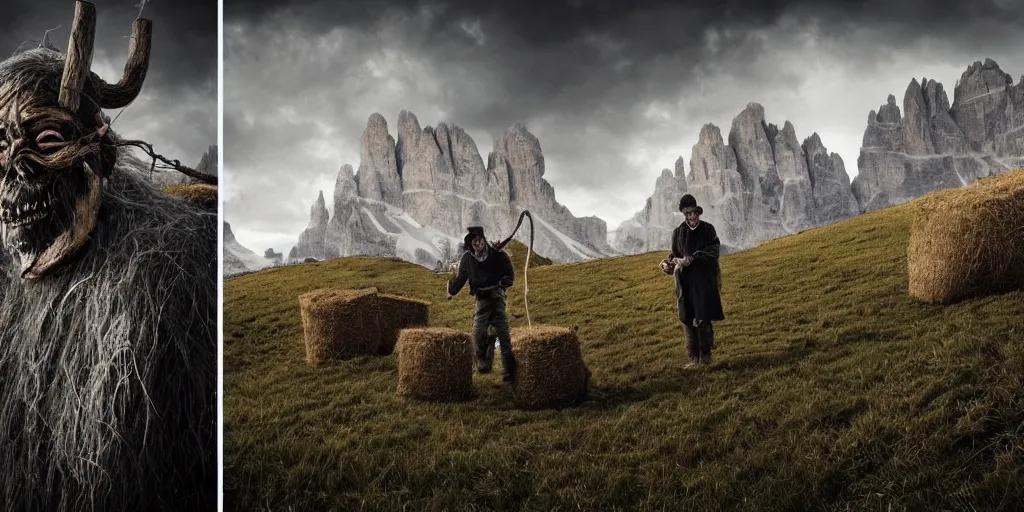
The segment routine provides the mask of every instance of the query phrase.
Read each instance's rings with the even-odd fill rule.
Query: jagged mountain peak
[[[596,217],[577,218],[555,200],[553,187],[543,179],[544,159],[539,139],[526,129],[526,123],[514,123],[496,138],[486,166],[473,138],[459,125],[448,120],[422,129],[416,114],[404,109],[398,115],[395,137],[386,132],[387,121],[378,113],[371,115],[361,140],[361,160],[353,181],[350,167],[340,169],[329,223],[322,222],[321,196],[313,203],[310,226],[302,233],[291,259],[324,258],[362,254],[400,257],[432,268],[453,255],[468,225],[484,225],[489,232],[508,236],[521,210],[529,210],[538,222],[538,252],[558,261],[571,261],[616,254],[607,243],[607,225]],[[524,229],[516,237],[529,236]]]

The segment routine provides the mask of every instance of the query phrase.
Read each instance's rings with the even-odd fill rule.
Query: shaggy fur
[[[70,511],[89,510],[211,510],[216,504],[216,296],[217,288],[216,215],[159,192],[144,178],[149,173],[126,155],[109,151],[117,137],[110,131],[104,139],[102,154],[117,154],[116,164],[105,158],[102,204],[91,239],[70,262],[38,280],[22,280],[16,257],[0,254],[0,501],[10,510]],[[41,48],[26,58],[45,64],[63,56]],[[83,95],[83,111],[94,110]]]

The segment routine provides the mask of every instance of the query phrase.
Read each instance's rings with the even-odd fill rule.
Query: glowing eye
[[[64,142],[63,136],[58,132],[54,130],[45,130],[36,137],[36,144],[41,149],[45,149],[62,145]]]

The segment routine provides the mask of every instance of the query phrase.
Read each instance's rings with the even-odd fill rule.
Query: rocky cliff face
[[[859,205],[851,191],[851,182],[842,159],[837,153],[828,153],[818,134],[814,133],[803,142],[802,147],[808,166],[808,172],[811,188],[811,195],[814,199],[814,207],[811,211],[811,221],[813,225],[825,225],[859,213]]]
[[[689,191],[705,209],[704,219],[715,225],[724,244],[737,248],[752,247],[761,241],[847,218],[858,213],[905,202],[936,190],[969,184],[978,178],[1024,166],[1024,76],[1016,86],[992,59],[970,65],[956,84],[952,107],[940,82],[912,79],[904,95],[902,112],[892,94],[878,110],[869,113],[858,163],[858,176],[851,182],[842,158],[828,151],[816,132],[799,144],[794,126],[787,121],[782,128],[766,122],[763,107],[752,102],[734,118],[726,144],[716,126],[705,125],[692,152],[690,173],[683,178],[681,157],[672,181],[664,170],[645,208],[618,228],[614,248],[630,254],[669,248],[671,230],[683,220],[677,211],[678,197]]]
[[[688,191],[683,166],[683,160],[681,156],[676,162],[675,173],[666,168],[656,181],[654,195],[647,199],[645,207],[617,229],[613,246],[626,253],[644,253],[648,247],[658,248],[669,239],[673,230],[685,219],[678,209],[679,198]]]
[[[1015,86],[1010,76],[1001,70],[996,62],[987,59],[967,67],[954,89],[954,102],[951,107],[942,85],[934,80],[912,80],[904,94],[902,112],[892,94],[878,111],[870,111],[858,163],[859,173],[852,183],[853,192],[864,211],[900,204],[935,190],[966,185],[978,178],[1001,173],[1024,165],[1024,78]]]
[[[224,222],[223,228],[224,232],[223,239],[224,251],[224,265],[223,269],[225,277],[245,272],[258,270],[271,266],[274,262],[258,255],[249,249],[241,245],[234,236],[229,223]]]
[[[616,254],[607,243],[607,226],[598,218],[577,218],[556,201],[553,188],[543,179],[544,160],[539,141],[521,124],[512,126],[496,140],[485,165],[475,142],[460,126],[448,124],[422,128],[414,114],[402,110],[397,122],[397,141],[388,131],[386,119],[378,113],[371,115],[361,140],[361,160],[357,173],[347,164],[339,172],[330,209],[321,192],[311,208],[310,222],[289,255],[291,261],[312,257],[319,259],[353,255],[396,256],[429,267],[456,257],[468,225],[482,225],[492,242],[509,236],[522,210],[529,210],[536,221],[535,251],[557,261],[573,261]],[[529,225],[525,221],[516,238],[524,242],[529,240]]]
[[[218,145],[212,145],[208,147],[207,152],[203,155],[195,168],[198,171],[209,175],[216,176],[218,175]]]
[[[752,102],[734,118],[726,143],[719,128],[711,123],[703,127],[691,153],[689,174],[684,174],[682,156],[677,162],[674,177],[664,170],[655,185],[655,192],[643,210],[617,229],[615,248],[626,253],[637,253],[669,249],[672,230],[684,219],[678,211],[678,199],[685,193],[693,194],[704,210],[702,219],[714,225],[724,245],[733,250],[749,247],[768,239],[833,222],[858,213],[857,204],[850,190],[850,179],[839,155],[829,154],[816,132],[800,143],[794,126],[787,121],[782,128],[766,122],[763,106]]]
[[[361,190],[365,198],[393,204],[401,201],[401,178],[398,172],[396,157],[396,143],[389,133],[387,123],[383,116],[376,113],[370,116],[367,126],[361,137],[360,154],[361,161],[357,175],[361,186]]]

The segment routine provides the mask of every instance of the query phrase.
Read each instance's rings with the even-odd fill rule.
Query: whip
[[[522,224],[524,217],[529,217],[531,230],[529,243],[523,275],[524,281],[524,304],[529,328],[532,329],[532,324],[529,313],[527,297],[528,293],[528,283],[527,274],[529,266],[530,255],[533,251],[534,235],[534,224],[532,216],[528,210],[524,210],[520,215],[517,223],[511,234],[504,240],[494,245],[495,249],[500,250],[504,248],[513,238]]]

